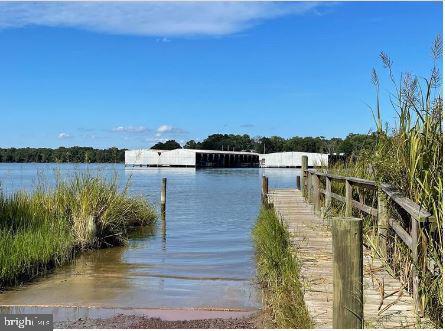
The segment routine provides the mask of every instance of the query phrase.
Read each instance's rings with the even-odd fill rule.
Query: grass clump
[[[281,223],[275,214],[274,209],[263,207],[260,212],[257,222],[253,230],[253,237],[256,250],[257,266],[257,278],[261,287],[263,295],[264,310],[266,315],[265,323],[266,327],[281,328],[308,328],[312,327],[312,322],[304,302],[302,285],[299,279],[299,273],[300,269],[298,261],[293,253],[289,233]]]
[[[33,193],[20,192],[7,196],[0,192],[0,257],[0,288],[13,286],[36,277],[55,267],[72,260],[76,253],[84,250],[126,244],[129,229],[133,226],[152,224],[157,217],[153,207],[143,197],[131,197],[128,193],[128,183],[123,190],[119,190],[116,178],[109,180],[85,173],[77,174],[70,180],[58,180],[55,188],[49,190],[40,185]]]

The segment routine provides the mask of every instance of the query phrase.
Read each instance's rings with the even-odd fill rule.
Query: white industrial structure
[[[234,167],[259,167],[259,154],[250,152],[240,152],[208,150],[183,149],[167,150],[139,149],[141,150],[135,150],[125,151],[125,162],[126,166],[153,167]]]
[[[301,157],[304,155],[308,156],[308,167],[324,166],[328,166],[328,154],[296,152],[284,152],[265,154],[260,154],[249,152],[240,152],[208,150],[180,149],[170,150],[138,149],[140,150],[130,150],[125,152],[125,165],[132,167],[191,167],[200,168],[204,167],[223,168],[261,167],[270,168],[297,168],[301,167]]]
[[[328,154],[315,153],[295,152],[278,152],[276,153],[264,154],[260,154],[259,158],[260,160],[260,167],[271,168],[300,168],[301,164],[302,156],[304,155],[308,156],[308,166],[311,167],[328,166]]]

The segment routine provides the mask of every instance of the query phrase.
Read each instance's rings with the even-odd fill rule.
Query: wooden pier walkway
[[[304,295],[305,301],[316,328],[332,328],[333,320],[333,258],[331,230],[329,224],[321,218],[315,215],[313,206],[307,203],[299,190],[291,189],[269,190],[268,201],[273,204],[278,215],[288,227],[297,256],[301,264],[301,275],[304,288]],[[434,327],[426,318],[419,321],[415,313],[413,298],[405,291],[403,286],[398,279],[393,278],[386,270],[380,260],[371,256],[370,251],[364,248],[364,286],[363,290],[364,296],[364,316],[366,328],[405,328],[424,327]]]

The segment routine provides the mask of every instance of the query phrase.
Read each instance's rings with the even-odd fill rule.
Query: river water
[[[109,177],[118,175],[122,187],[129,179],[131,184],[130,194],[143,195],[159,209],[161,177],[167,177],[167,207],[165,232],[160,220],[154,230],[143,229],[133,234],[127,247],[119,247],[99,250],[82,254],[70,265],[64,266],[30,284],[0,294],[0,305],[52,309],[76,307],[77,313],[69,316],[80,317],[79,308],[114,309],[147,309],[151,308],[178,309],[213,309],[251,310],[260,307],[260,299],[255,289],[255,264],[251,233],[260,205],[261,175],[269,176],[269,187],[295,187],[295,180],[300,171],[296,169],[204,169],[176,168],[126,168],[121,164],[98,164],[92,165],[70,164],[0,164],[0,188],[7,194],[20,190],[32,190],[42,181],[50,185],[54,183],[55,176],[69,177],[77,172],[84,171]]]

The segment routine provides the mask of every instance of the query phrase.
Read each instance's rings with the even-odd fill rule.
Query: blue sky
[[[0,4],[0,146],[4,147],[111,146],[130,148],[149,147],[159,140],[172,139],[184,142],[190,139],[200,140],[213,133],[245,133],[255,136],[259,135],[344,137],[350,132],[365,133],[373,128],[372,115],[368,105],[375,105],[375,94],[369,75],[374,66],[384,77],[379,55],[382,50],[392,56],[395,72],[408,71],[427,77],[432,65],[431,45],[436,35],[442,32],[442,2],[348,3],[297,3],[166,3],[100,4],[94,3]],[[389,85],[383,79],[384,118],[391,123],[395,114],[388,104]]]

